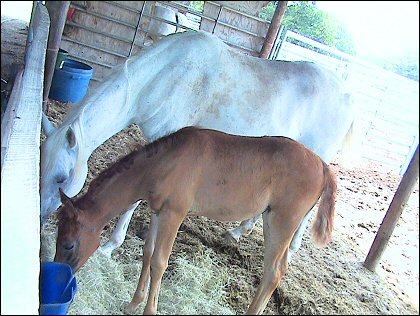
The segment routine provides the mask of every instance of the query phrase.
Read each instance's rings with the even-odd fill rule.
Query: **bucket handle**
[[[65,294],[69,287],[73,282],[73,281],[75,278],[74,274],[70,280],[69,280],[64,289],[62,292],[62,293],[59,300],[61,303],[64,294]],[[72,287],[71,291],[72,289],[72,297],[74,296],[74,292]]]

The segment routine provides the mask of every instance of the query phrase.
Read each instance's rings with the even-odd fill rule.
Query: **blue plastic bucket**
[[[72,302],[77,289],[77,282],[71,268],[68,264],[56,262],[43,262],[41,265],[40,280],[40,315],[66,315],[68,311],[69,307]]]
[[[94,71],[92,67],[84,63],[68,58],[64,60],[62,68],[56,68],[52,80],[49,94],[49,98],[55,100],[65,102],[74,102],[72,103],[80,102],[85,96]]]

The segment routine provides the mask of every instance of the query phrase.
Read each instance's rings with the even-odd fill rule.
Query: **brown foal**
[[[75,201],[71,200],[60,191],[63,206],[59,213],[59,226],[55,261],[70,263],[75,272],[83,265],[99,246],[101,232],[107,223],[140,199],[147,200],[152,213],[149,231],[144,247],[143,264],[139,282],[131,303],[126,308],[126,313],[131,313],[147,298],[144,314],[156,314],[162,276],[168,265],[168,261],[179,227],[186,216],[203,216],[220,221],[241,221],[263,213],[264,249],[264,269],[261,282],[246,314],[262,314],[273,292],[279,284],[287,269],[287,257],[289,245],[294,234],[303,218],[322,196],[312,230],[314,241],[322,247],[331,240],[333,226],[336,188],[336,178],[326,164],[315,154],[300,143],[285,137],[250,137],[236,136],[212,130],[187,127],[160,139],[124,157],[99,175],[91,184],[87,193]]]

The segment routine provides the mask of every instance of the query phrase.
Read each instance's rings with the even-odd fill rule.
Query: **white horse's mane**
[[[77,137],[83,137],[83,121],[85,112],[88,106],[95,106],[92,104],[99,101],[101,95],[107,95],[111,92],[116,81],[121,79],[125,79],[125,84],[126,89],[125,100],[118,105],[122,108],[126,108],[130,100],[131,90],[131,77],[128,68],[128,63],[132,61],[133,58],[128,58],[123,63],[116,66],[109,75],[105,77],[103,82],[90,90],[82,102],[73,104],[72,103],[71,108],[60,127],[66,129],[71,126],[75,132]],[[78,129],[79,133],[77,133]],[[84,138],[77,138],[82,139]]]

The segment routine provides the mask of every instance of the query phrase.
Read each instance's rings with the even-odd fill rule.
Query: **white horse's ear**
[[[42,127],[47,137],[51,135],[56,129],[53,124],[48,118],[42,110]]]
[[[68,142],[69,146],[71,149],[75,147],[77,142],[76,141],[76,136],[71,126],[70,126],[66,134],[66,138]]]

